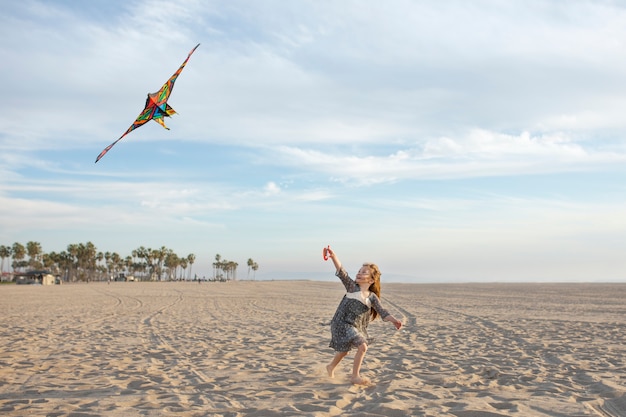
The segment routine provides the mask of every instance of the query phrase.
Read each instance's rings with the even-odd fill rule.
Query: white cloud
[[[587,149],[563,133],[531,135],[528,131],[516,135],[504,134],[475,128],[459,138],[441,137],[427,140],[417,146],[388,153],[376,152],[375,148],[364,154],[356,155],[342,151],[349,148],[331,148],[327,150],[308,149],[288,146],[272,147],[273,162],[321,173],[341,181],[369,184],[407,180],[517,175],[525,173],[533,174],[589,170],[595,167],[621,164],[626,161],[626,154],[618,150]]]
[[[281,192],[281,188],[274,182],[268,182],[265,187],[264,190],[265,190],[265,194],[269,196],[278,194]]]

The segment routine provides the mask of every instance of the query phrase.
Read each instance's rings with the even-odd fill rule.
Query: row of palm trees
[[[5,261],[9,260],[14,273],[24,272],[28,270],[45,269],[62,278],[66,281],[93,281],[106,280],[112,277],[131,275],[142,280],[177,280],[190,279],[196,257],[193,253],[186,256],[179,256],[172,250],[164,246],[158,249],[153,249],[142,246],[132,251],[130,255],[123,257],[115,252],[106,252],[98,251],[95,245],[91,242],[68,245],[66,251],[45,253],[39,242],[29,241],[24,245],[18,242],[10,246],[0,245],[0,255],[1,261],[0,272],[5,272]],[[236,279],[237,262],[223,260],[218,253],[214,265],[213,280],[227,280]],[[258,269],[257,263],[249,259],[248,263],[249,271]]]
[[[237,280],[236,272],[238,263],[224,259],[223,260],[220,254],[216,254],[215,258],[215,262],[213,264],[213,280],[222,281]]]

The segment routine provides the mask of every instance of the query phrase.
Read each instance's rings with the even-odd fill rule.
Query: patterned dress
[[[336,311],[335,315],[331,321],[331,338],[330,347],[339,352],[346,352],[364,343],[369,343],[369,338],[367,332],[367,327],[370,321],[370,312],[373,307],[383,320],[390,313],[383,308],[377,296],[372,291],[367,298],[363,298],[361,292],[360,288],[356,282],[350,278],[346,271],[343,268],[335,274],[343,283],[347,291]]]

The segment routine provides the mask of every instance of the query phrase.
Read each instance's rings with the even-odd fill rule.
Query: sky
[[[210,277],[215,255],[239,263],[238,278],[247,278],[247,258],[259,264],[256,279],[335,279],[332,264],[322,259],[322,248],[330,244],[352,275],[364,261],[379,264],[386,282],[573,282],[626,281],[626,1],[477,0],[241,1],[160,0],[20,1],[0,0],[0,74],[4,87],[0,115],[0,245],[38,241],[45,252],[66,250],[68,244],[92,242],[99,250],[128,255],[137,247],[169,248],[181,256],[196,255],[191,274]],[[128,135],[95,165],[96,155],[128,129],[143,108],[147,93],[157,92],[199,42],[167,101],[178,113],[165,121],[170,131],[151,121]]]

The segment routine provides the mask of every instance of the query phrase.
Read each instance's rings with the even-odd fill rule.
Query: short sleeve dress
[[[360,288],[354,280],[350,278],[346,271],[343,268],[335,274],[343,283],[347,291],[337,309],[335,314],[330,323],[331,329],[331,338],[330,347],[339,352],[346,352],[364,343],[369,343],[369,337],[367,332],[367,328],[370,321],[370,314],[372,307],[379,315],[383,319],[390,314],[382,306],[377,296],[372,291],[368,297],[364,298],[361,293]]]

